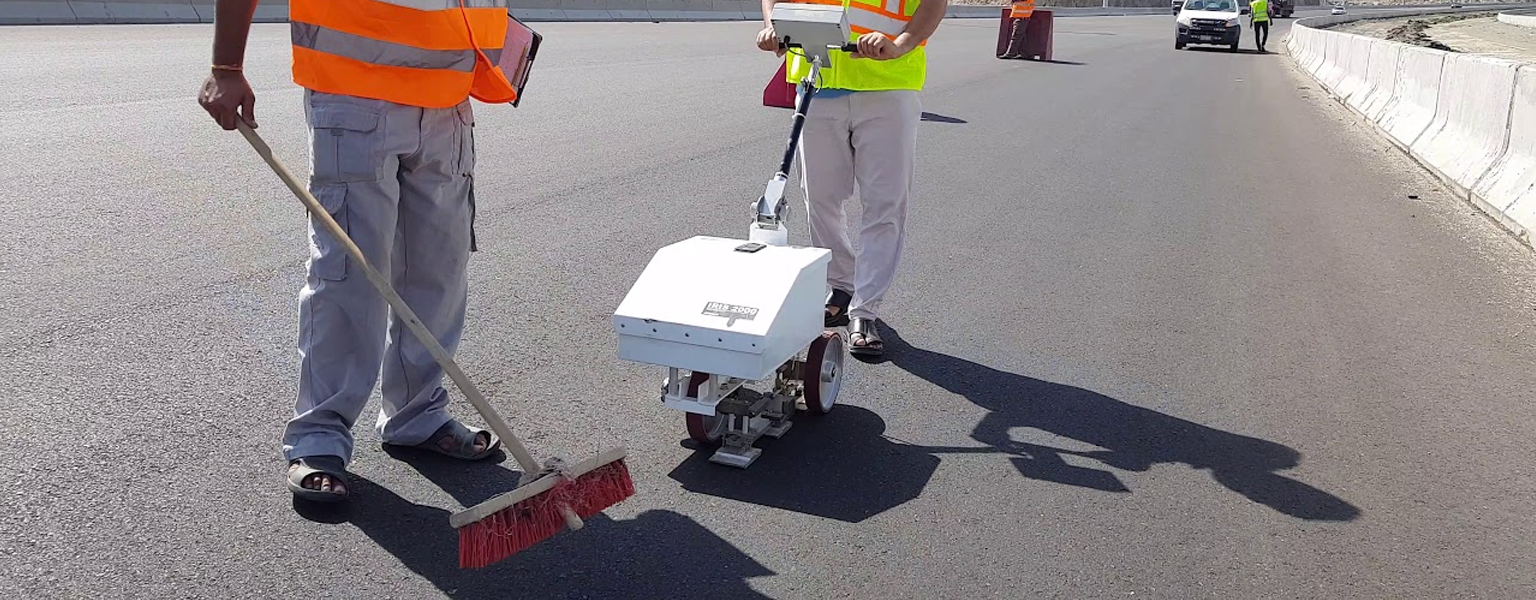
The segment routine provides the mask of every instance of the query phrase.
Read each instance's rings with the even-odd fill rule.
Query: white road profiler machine
[[[788,245],[786,186],[808,106],[817,88],[818,74],[830,64],[830,53],[855,51],[846,14],[842,7],[793,3],[775,4],[771,17],[781,49],[802,55],[812,64],[809,74],[802,79],[790,138],[780,166],[757,201],[751,204],[752,216],[747,240],[696,236],[659,249],[612,316],[621,360],[667,367],[661,399],[665,406],[684,412],[688,436],[716,449],[710,461],[745,469],[762,454],[753,444],[763,435],[779,438],[791,428],[791,418],[801,410],[811,415],[825,414],[833,408],[844,377],[844,331],[824,328],[824,312],[829,293],[826,279],[830,250]]]

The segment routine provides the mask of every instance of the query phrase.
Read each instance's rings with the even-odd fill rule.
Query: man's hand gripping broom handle
[[[449,377],[465,395],[496,434],[504,441],[523,470],[522,482],[529,481],[540,473],[542,468],[509,427],[441,346],[437,340],[392,288],[386,279],[368,263],[361,251],[303,184],[274,156],[270,147],[241,119],[237,124],[239,130],[255,149],[334,239],[342,243],[348,253],[362,268],[366,275],[419,341],[424,344]],[[584,523],[569,507],[561,506],[569,529],[580,529]]]

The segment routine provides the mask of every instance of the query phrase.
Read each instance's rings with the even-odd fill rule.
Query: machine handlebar
[[[837,50],[852,53],[857,51],[857,43],[847,42],[839,46],[835,47]],[[802,44],[786,44],[782,39],[778,41],[778,48],[781,50],[786,50],[792,47],[802,47]]]

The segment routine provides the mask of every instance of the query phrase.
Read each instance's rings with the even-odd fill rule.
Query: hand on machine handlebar
[[[783,56],[787,50],[777,36],[774,29],[771,25],[762,29],[757,36],[757,45],[760,50],[767,51],[773,51],[779,56]]]
[[[853,54],[853,58],[867,58],[877,60],[889,60],[897,58],[906,53],[892,40],[883,34],[877,33],[868,33],[859,37],[855,45],[856,49]]]

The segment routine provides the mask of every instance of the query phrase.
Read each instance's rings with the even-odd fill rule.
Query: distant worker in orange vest
[[[1009,59],[1023,58],[1025,50],[1024,45],[1029,19],[1032,15],[1034,10],[1034,0],[1019,0],[1012,3],[1010,17],[1014,19],[1012,24],[1010,41],[1002,58]]]
[[[467,305],[467,263],[474,246],[474,120],[469,97],[489,103],[512,102],[517,92],[495,64],[507,33],[507,0],[478,0],[463,7],[458,0],[289,0],[293,80],[303,88],[311,151],[309,190],[392,285],[446,350],[454,352],[461,336]],[[404,332],[403,323],[334,239],[311,219],[306,284],[299,295],[297,399],[282,439],[288,489],[297,497],[321,501],[346,500],[345,476],[354,446],[352,430],[382,373],[382,407],[374,426],[385,444],[433,450],[461,460],[488,458],[501,442],[487,431],[465,426],[449,414],[441,370],[426,348]],[[200,93],[199,102],[224,130],[234,130],[239,119],[255,127],[254,94],[244,76],[242,64],[256,0],[218,0],[211,72]]]

